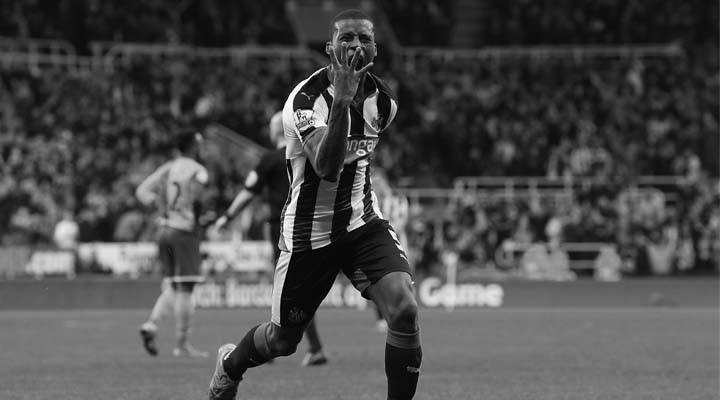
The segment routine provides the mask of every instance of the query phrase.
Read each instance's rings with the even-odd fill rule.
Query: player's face
[[[356,51],[361,51],[362,58],[359,61],[356,69],[360,69],[369,63],[375,58],[377,51],[374,35],[374,29],[371,21],[360,19],[348,19],[335,22],[335,33],[329,45],[334,50],[336,55],[340,56],[343,42],[348,42],[348,63],[352,58]]]

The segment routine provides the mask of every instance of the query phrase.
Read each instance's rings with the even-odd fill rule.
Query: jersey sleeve
[[[289,139],[299,140],[303,144],[318,128],[327,127],[327,122],[329,115],[329,106],[323,95],[313,95],[303,91],[299,91],[292,95],[283,111],[283,123],[285,132],[285,136]]]
[[[391,97],[390,100],[390,108],[388,118],[383,128],[383,131],[387,129],[389,125],[393,122],[396,116],[398,108],[398,104],[397,100]]]
[[[398,109],[398,99],[388,84],[377,76],[371,75],[377,86],[379,91],[379,95],[377,105],[380,122],[380,132],[385,131],[395,119]]]
[[[167,179],[170,167],[170,163],[165,163],[156,170],[142,182],[136,189],[136,197],[144,204],[151,204],[158,196],[162,192],[164,184]]]

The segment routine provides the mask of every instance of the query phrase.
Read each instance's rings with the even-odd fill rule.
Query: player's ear
[[[330,53],[332,50],[332,42],[328,41],[327,43],[326,41],[325,51],[327,55],[330,55]]]

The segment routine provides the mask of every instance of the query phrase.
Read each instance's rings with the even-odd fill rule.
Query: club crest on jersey
[[[306,318],[307,318],[307,314],[301,309],[298,307],[294,306],[289,310],[288,315],[288,319],[291,323],[298,324],[305,322]]]
[[[306,130],[311,127],[315,125],[315,121],[313,118],[313,114],[314,114],[313,110],[302,109],[298,109],[294,114],[294,122],[298,130],[302,132],[302,131]]]

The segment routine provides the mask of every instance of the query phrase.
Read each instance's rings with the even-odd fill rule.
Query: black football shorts
[[[316,249],[298,252],[281,252],[275,270],[272,304],[272,322],[280,326],[301,326],[310,321],[315,312],[330,290],[337,276],[338,272],[342,270],[356,288],[366,297],[366,289],[389,273],[399,271],[412,275],[405,251],[400,244],[396,234],[388,222],[382,219],[375,219],[326,246]]]

